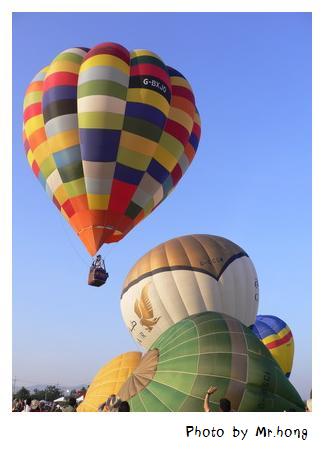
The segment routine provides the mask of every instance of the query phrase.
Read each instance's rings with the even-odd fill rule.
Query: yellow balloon
[[[141,361],[142,356],[142,352],[127,352],[116,357],[104,365],[95,376],[88,389],[84,401],[77,407],[77,412],[97,412],[100,405],[107,400],[108,396],[113,394],[117,394],[121,387]]]

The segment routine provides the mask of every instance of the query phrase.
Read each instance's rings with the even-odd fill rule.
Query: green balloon
[[[203,411],[204,396],[211,385],[217,386],[218,390],[210,397],[210,406],[212,411],[219,411],[219,399],[224,398],[230,399],[232,411],[280,411],[289,410],[304,411],[304,404],[297,391],[286,377],[263,343],[256,337],[250,329],[234,318],[223,314],[209,311],[191,316],[175,324],[164,332],[153,344],[140,363],[119,391],[119,396],[130,403],[131,411],[166,412],[196,412]]]

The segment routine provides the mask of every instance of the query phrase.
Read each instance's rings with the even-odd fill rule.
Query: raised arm
[[[208,389],[204,399],[204,411],[207,412],[211,412],[209,404],[209,399],[210,395],[212,395],[217,389],[218,388],[214,386],[210,386],[209,389]]]

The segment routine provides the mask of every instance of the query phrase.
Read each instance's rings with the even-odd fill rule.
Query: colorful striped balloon
[[[269,315],[258,315],[255,322],[251,327],[253,332],[263,343],[268,349],[287,377],[289,377],[291,372],[294,354],[294,342],[292,332],[286,323],[278,317]]]
[[[145,50],[135,50],[130,52],[117,43],[103,43],[90,49],[79,47],[63,51],[49,65],[37,74],[27,89],[24,101],[24,115],[23,138],[28,161],[34,173],[57,207],[76,232],[92,256],[103,244],[119,241],[138,223],[153,211],[169,194],[177,184],[187,169],[196,153],[200,137],[200,120],[192,90],[184,76],[164,63],[155,53]]]

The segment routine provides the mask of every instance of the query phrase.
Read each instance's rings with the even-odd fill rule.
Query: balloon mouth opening
[[[159,359],[159,349],[153,349],[144,354],[139,364],[135,369],[130,376],[126,381],[118,392],[118,396],[124,401],[128,400],[143,390],[144,390],[154,377],[156,372]]]
[[[104,243],[110,243],[117,242],[123,238],[123,232],[122,232],[111,226],[92,225],[76,231],[79,237],[85,246],[90,255],[93,256],[95,255]]]

